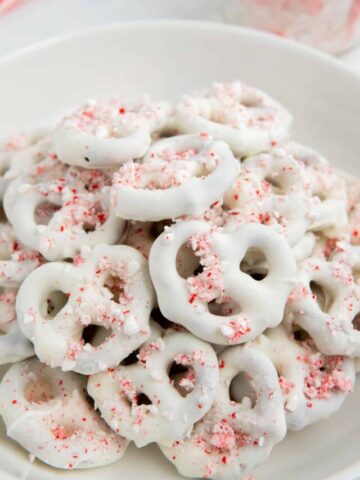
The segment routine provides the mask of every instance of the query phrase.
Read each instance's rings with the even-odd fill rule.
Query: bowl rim
[[[150,19],[148,20],[129,20],[110,22],[104,25],[87,27],[71,30],[63,34],[53,36],[48,39],[37,42],[9,53],[0,57],[0,71],[8,65],[30,55],[40,53],[45,50],[83,38],[99,35],[105,35],[109,32],[120,32],[140,29],[151,31],[157,29],[172,31],[176,30],[197,31],[232,34],[237,36],[250,38],[274,44],[278,48],[288,51],[292,50],[295,54],[312,59],[326,66],[338,71],[355,81],[360,82],[360,72],[338,58],[307,45],[266,32],[250,28],[213,21],[209,21],[181,19]],[[320,480],[358,480],[360,476],[360,459],[350,464],[346,467]],[[1,473],[6,475],[7,480],[17,480],[14,476],[0,469]]]
[[[0,68],[5,67],[7,63],[11,63],[25,56],[42,51],[55,46],[85,37],[105,34],[110,31],[143,29],[152,30],[162,28],[170,31],[176,30],[200,31],[198,30],[218,32],[231,33],[237,36],[249,37],[272,43],[281,49],[286,50],[292,50],[304,57],[312,57],[322,63],[342,71],[347,75],[355,79],[360,80],[360,72],[352,66],[342,62],[339,57],[336,57],[312,47],[288,38],[281,37],[271,33],[251,28],[225,23],[219,21],[199,20],[177,19],[151,19],[147,20],[127,20],[110,22],[104,25],[87,27],[83,27],[79,29],[73,29],[63,34],[52,36],[49,38],[18,49],[5,55],[0,57]]]

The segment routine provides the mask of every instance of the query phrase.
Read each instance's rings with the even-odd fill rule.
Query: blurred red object
[[[265,30],[284,37],[299,41],[333,54],[341,53],[360,42],[360,0],[226,0],[225,15],[228,21],[250,27]]]
[[[12,8],[17,4],[21,2],[23,0],[0,0],[0,15],[6,12]]]

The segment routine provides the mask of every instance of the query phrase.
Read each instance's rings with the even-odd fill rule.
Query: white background
[[[0,17],[0,58],[16,50],[51,37],[61,35],[65,33],[96,25],[103,25],[111,22],[141,19],[174,18],[200,19],[215,21],[222,21],[222,4],[227,0],[23,0],[17,7]],[[360,46],[339,58],[360,72]]]

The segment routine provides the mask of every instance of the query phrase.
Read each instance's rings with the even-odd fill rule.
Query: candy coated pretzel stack
[[[0,411],[9,435],[33,456],[54,467],[68,469],[96,467],[120,460],[130,442],[141,448],[154,442],[184,477],[229,480],[249,479],[257,466],[264,462],[289,430],[300,430],[337,412],[355,385],[355,359],[360,355],[360,251],[359,180],[333,169],[327,160],[312,149],[294,142],[290,137],[291,116],[283,106],[261,91],[237,81],[226,84],[216,84],[201,92],[184,96],[175,106],[150,99],[90,101],[49,128],[5,139],[0,151],[2,215],[0,229],[0,364],[11,364],[0,384]]]

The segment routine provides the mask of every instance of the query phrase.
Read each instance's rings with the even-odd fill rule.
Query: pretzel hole
[[[138,362],[138,358],[139,350],[141,349],[137,348],[134,352],[131,353],[125,358],[120,362],[121,365],[126,366],[130,365],[135,364]]]
[[[322,202],[327,200],[328,198],[327,194],[325,194],[327,193],[321,190],[319,190],[313,195],[313,197],[317,198]]]
[[[0,260],[5,261],[11,260],[12,253],[11,244],[4,244],[2,249],[1,247],[0,250]]]
[[[241,404],[247,408],[253,408],[256,403],[256,394],[253,386],[248,375],[244,372],[240,372],[239,374],[234,377],[230,384],[229,389],[229,396],[231,401]]]
[[[150,399],[146,394],[141,392],[136,395],[136,404],[137,406],[146,405],[152,405],[152,401]]]
[[[165,317],[162,314],[160,310],[161,309],[155,308],[157,309],[152,310],[151,315],[151,319],[158,324],[165,330],[171,328],[174,324]]]
[[[252,90],[246,90],[248,91],[243,91],[241,94],[240,101],[241,105],[242,105],[249,108],[254,107],[259,107],[263,105],[263,99],[260,93],[257,92]]]
[[[88,394],[86,387],[82,389],[86,402],[90,408],[98,411],[99,410],[95,408],[95,402],[93,398]]]
[[[8,221],[6,215],[6,214],[3,207],[2,203],[0,203],[0,223],[6,223]]]
[[[84,222],[82,226],[82,227],[86,234],[87,233],[91,233],[95,231],[96,229],[96,223]]]
[[[46,403],[54,399],[55,396],[51,382],[47,378],[41,377],[35,380],[30,382],[26,385],[24,395],[26,399],[29,403],[35,403],[37,404]]]
[[[50,293],[40,306],[40,310],[43,318],[48,319],[52,319],[64,308],[68,301],[68,297],[63,291],[57,290],[59,291],[54,291]]]
[[[198,275],[203,272],[203,267],[200,263],[200,259],[188,245],[184,244],[179,248],[176,258],[176,266],[178,274],[181,278],[186,279],[192,276]]]
[[[267,259],[265,255],[261,249],[250,247],[246,252],[243,258],[240,263],[240,270],[244,273],[252,277],[255,281],[260,281],[266,278],[269,272],[269,267]]]
[[[165,220],[161,221],[152,223],[150,230],[151,237],[155,240],[157,237],[163,233],[165,226],[170,226],[172,222],[170,221],[172,220]]]
[[[104,283],[104,287],[108,289],[111,292],[112,296],[111,300],[117,303],[121,303],[121,298],[123,298],[125,294],[124,286],[124,282],[118,277],[117,276],[109,275],[106,279]]]
[[[314,299],[317,303],[319,307],[323,312],[327,313],[329,312],[333,302],[333,299],[331,293],[328,288],[315,281],[310,281],[309,287]]]
[[[0,167],[0,174],[1,176],[5,175],[6,171],[7,173],[10,167],[10,162],[5,162],[7,163],[3,163]]]
[[[274,194],[279,195],[285,195],[287,192],[286,188],[284,187],[283,183],[279,174],[272,174],[274,175],[270,175],[266,176],[265,181],[269,184],[271,185],[271,189]]]
[[[352,322],[353,328],[358,331],[360,331],[360,313],[358,313],[354,318]]]
[[[241,312],[241,308],[239,304],[233,300],[229,299],[224,302],[219,303],[216,299],[208,303],[208,309],[211,314],[223,317],[226,317],[238,314]]]
[[[102,326],[91,324],[86,326],[83,330],[82,334],[82,338],[85,344],[89,344],[94,347],[98,347],[106,341],[111,334],[111,329],[108,329]]]
[[[297,326],[296,326],[294,330],[293,331],[293,336],[296,341],[301,343],[310,341],[311,339],[311,338],[308,332],[305,330]]]
[[[58,205],[48,202],[41,202],[36,208],[34,214],[34,219],[36,224],[39,225],[48,225],[54,214],[62,208]]]
[[[168,374],[171,384],[184,399],[188,395],[193,391],[196,379],[194,369],[190,366],[179,364],[174,361],[171,365]]]
[[[356,266],[357,267],[353,268],[353,273],[354,283],[359,284],[360,282],[360,268]]]
[[[57,425],[52,431],[53,437],[54,435],[55,440],[62,440],[66,441],[69,438],[76,434],[80,429],[75,428],[73,425]]]

